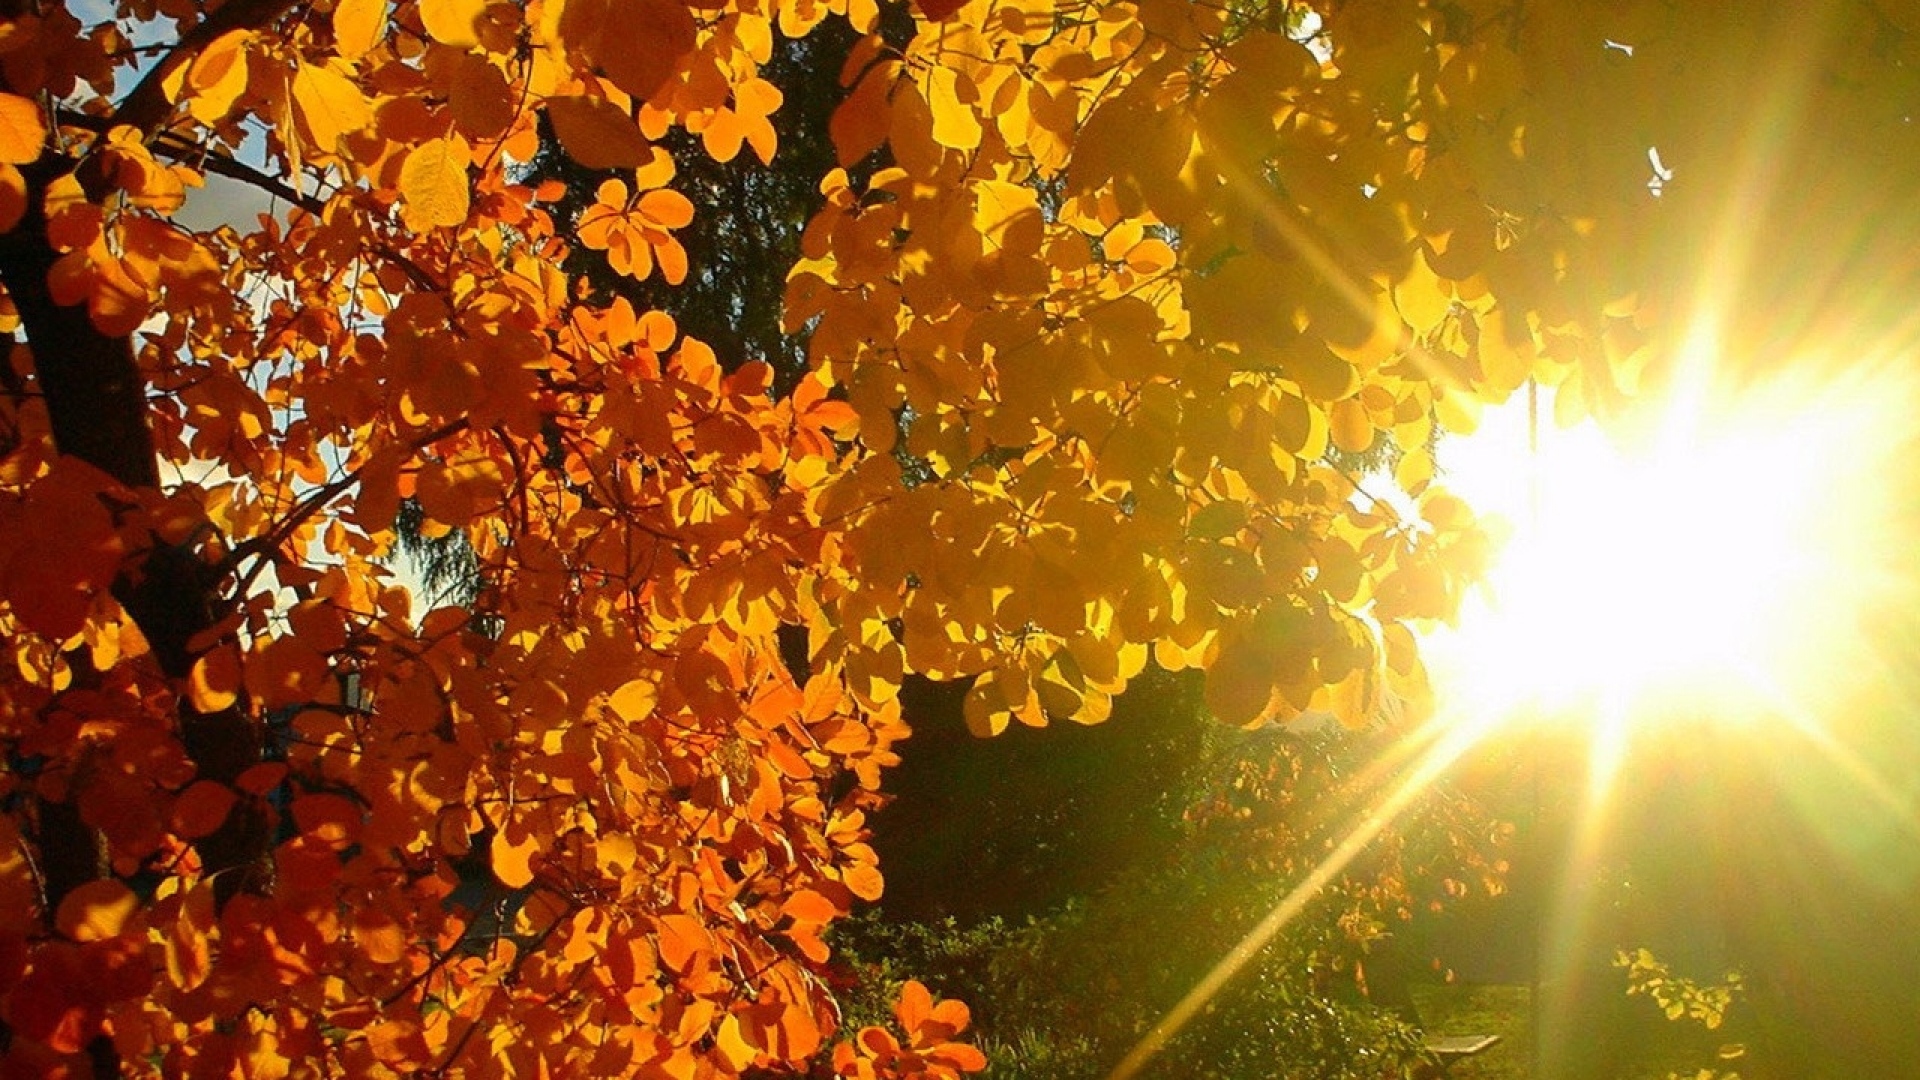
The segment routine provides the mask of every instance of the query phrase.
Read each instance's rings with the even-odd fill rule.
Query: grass
[[[1502,1041],[1482,1054],[1455,1064],[1448,1072],[1449,1080],[1532,1080],[1529,988],[1523,985],[1485,985],[1455,984],[1416,986],[1411,991],[1424,1026],[1431,1035],[1498,1035]]]

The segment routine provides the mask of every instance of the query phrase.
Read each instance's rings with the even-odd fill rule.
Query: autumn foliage
[[[1778,186],[1816,228],[1920,160],[1915,131],[1884,100],[1916,78],[1915,15],[1895,2],[1811,4],[1751,19],[1727,6],[1354,0],[1337,4],[876,0],[228,0],[6,5],[0,31],[0,271],[16,346],[0,369],[0,807],[0,1004],[7,1074],[698,1076],[810,1068],[847,1077],[956,1077],[983,1064],[963,1043],[967,1010],[908,985],[893,1028],[838,1032],[821,932],[884,885],[864,825],[906,729],[896,693],[906,673],[971,682],[966,717],[980,735],[1053,721],[1097,722],[1145,664],[1204,669],[1212,711],[1238,725],[1322,707],[1355,724],[1427,693],[1411,626],[1447,615],[1487,550],[1470,510],[1434,484],[1433,438],[1537,377],[1571,417],[1660,379],[1697,224],[1733,186],[1765,56],[1819,68],[1845,42],[1846,77],[1815,77],[1822,140]],[[786,393],[758,356],[718,355],[666,314],[588,289],[563,266],[585,249],[622,277],[673,287],[690,272],[680,233],[704,211],[676,188],[670,133],[714,159],[779,168],[783,91],[760,76],[775,44],[830,20],[852,26],[829,135],[838,155],[791,271],[784,318],[812,359]],[[422,614],[390,561],[403,500],[477,556],[477,598]],[[605,178],[575,221],[528,168],[550,146]],[[1375,501],[1347,461],[1389,444],[1410,510]],[[249,189],[272,200],[266,214],[195,228],[181,215]],[[1678,177],[1654,199],[1646,150],[1657,145]]]

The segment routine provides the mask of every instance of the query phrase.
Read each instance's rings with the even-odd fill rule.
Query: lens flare
[[[1469,598],[1457,626],[1433,639],[1434,665],[1444,691],[1458,707],[1486,717],[1574,718],[1583,723],[1711,714],[1722,721],[1799,709],[1831,681],[1859,643],[1862,612],[1889,589],[1893,562],[1881,483],[1913,392],[1908,379],[1885,371],[1809,385],[1781,385],[1747,392],[1716,409],[1705,390],[1676,393],[1658,417],[1603,434],[1596,426],[1550,434],[1536,455],[1513,464],[1506,486],[1529,493],[1484,589]]]

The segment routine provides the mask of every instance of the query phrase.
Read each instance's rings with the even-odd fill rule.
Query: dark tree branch
[[[241,182],[314,214],[324,211],[325,201],[317,196],[301,192],[279,178],[229,156],[192,142],[175,132],[161,132],[155,136],[151,150],[158,155]],[[56,113],[57,122],[63,126],[81,129],[103,135],[115,125],[115,120],[83,113],[70,109],[59,109]]]
[[[20,169],[28,184],[25,215],[12,231],[0,236],[0,275],[13,299],[34,354],[40,386],[47,399],[55,445],[62,451],[89,462],[129,488],[158,487],[159,477],[153,440],[147,422],[144,387],[135,362],[130,338],[110,338],[95,329],[85,305],[63,306],[53,301],[47,275],[59,257],[47,239],[43,197],[49,183],[72,170],[73,161],[48,155]]]

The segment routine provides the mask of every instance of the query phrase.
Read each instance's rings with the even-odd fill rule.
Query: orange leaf
[[[234,783],[238,790],[257,796],[264,796],[283,783],[289,771],[283,762],[264,762],[250,767],[241,773]]]
[[[488,139],[497,137],[512,124],[517,110],[516,98],[508,81],[498,68],[477,53],[457,53],[449,62],[453,66],[448,78],[448,102],[456,127],[471,139]]]
[[[77,1053],[98,1030],[105,1012],[88,991],[89,972],[76,946],[57,941],[34,952],[33,968],[11,994],[6,1017],[16,1033],[65,1055]]]
[[[902,986],[900,998],[894,1008],[894,1014],[900,1026],[910,1037],[933,1012],[933,1000],[927,987],[917,980],[910,979]]]
[[[203,124],[213,125],[227,117],[235,102],[248,86],[248,72],[245,46],[253,37],[249,30],[232,30],[211,42],[185,70],[184,85],[177,100],[185,99],[189,113]]]
[[[833,920],[840,913],[836,905],[824,895],[814,890],[803,889],[794,893],[781,907],[782,914],[804,924],[824,924]]]
[[[662,961],[676,973],[684,974],[688,972],[695,958],[701,953],[711,951],[713,943],[711,936],[701,922],[693,916],[681,914],[669,914],[658,919],[658,946]]]
[[[418,1020],[410,1017],[383,1020],[370,1026],[365,1031],[367,1043],[375,1058],[384,1064],[409,1072],[419,1071],[415,1067],[428,1058],[429,1050]]]
[[[24,179],[16,166],[10,163],[0,163],[0,233],[11,231],[24,215],[27,204],[26,189]]]
[[[117,936],[124,930],[139,905],[138,898],[127,886],[114,878],[91,881],[76,887],[63,898],[56,914],[55,926],[59,933],[76,942],[102,941]]]
[[[635,169],[650,160],[649,144],[631,117],[623,110],[602,98],[582,96],[562,96],[548,99],[547,112],[562,147],[578,164],[590,169]]]
[[[462,527],[497,502],[505,483],[504,473],[498,463],[487,457],[424,466],[419,475],[417,494],[423,509],[435,521],[450,527]]]
[[[168,978],[182,991],[191,991],[203,983],[211,971],[211,953],[210,936],[217,922],[213,879],[205,879],[180,893],[179,910],[170,929],[162,938],[163,958]]]
[[[696,47],[698,29],[690,11],[680,0],[609,0],[605,4],[600,46],[595,51],[595,58],[613,84],[640,101],[653,97],[679,69],[681,59]]]
[[[0,93],[0,162],[11,164],[26,164],[37,160],[41,153],[48,131],[39,106],[30,99],[11,93]]]
[[[692,221],[694,214],[693,203],[680,193],[669,189],[660,189],[645,192],[640,198],[637,211],[656,224],[667,229],[683,228]]]
[[[176,797],[170,813],[171,828],[178,837],[190,840],[207,836],[217,830],[226,819],[237,799],[234,789],[226,784],[212,780],[200,780],[190,786]]]
[[[377,908],[364,907],[355,911],[353,918],[354,938],[368,959],[381,964],[397,963],[405,956],[407,943],[403,927],[385,912]]]
[[[10,557],[0,548],[0,594],[11,604],[15,616],[31,630],[59,641],[81,630],[97,595],[108,587],[120,563],[122,547],[109,512],[101,501],[101,491],[112,482],[96,469],[64,454],[55,461],[51,470],[30,488],[24,504],[8,523]]]
[[[871,864],[862,863],[847,868],[842,875],[843,882],[854,895],[869,902],[880,900],[884,890],[884,878],[881,871]]]
[[[233,706],[237,700],[241,684],[241,665],[237,647],[229,644],[216,648],[199,658],[192,668],[188,682],[189,699],[194,709],[205,714],[217,713]]]
[[[155,296],[129,273],[127,261],[103,253],[100,257],[89,260],[91,266],[90,291],[87,297],[89,317],[98,331],[109,337],[125,337],[132,334],[146,320]]]
[[[533,879],[531,861],[538,849],[538,839],[525,829],[510,825],[495,832],[490,849],[490,862],[495,875],[507,888],[517,889],[526,887]]]
[[[291,809],[295,822],[301,832],[336,850],[342,850],[357,842],[364,825],[364,816],[360,807],[344,796],[328,793],[309,793],[294,799]]]
[[[894,61],[884,61],[868,70],[854,89],[835,109],[829,121],[829,132],[839,165],[851,166],[863,159],[886,141],[891,124],[889,96],[898,66]]]

